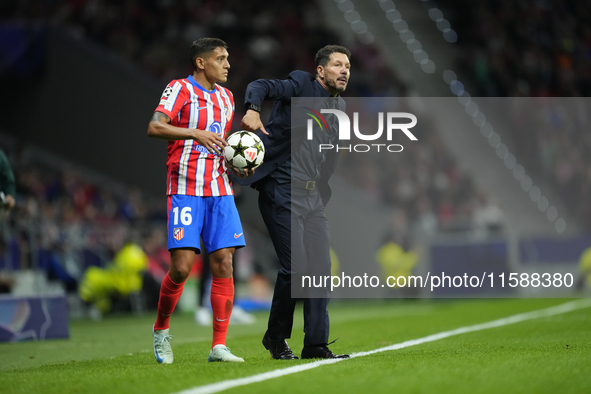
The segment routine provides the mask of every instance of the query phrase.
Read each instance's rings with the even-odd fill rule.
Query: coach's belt
[[[294,180],[291,184],[293,187],[303,189],[310,190],[314,190],[316,186],[314,181],[308,181]]]

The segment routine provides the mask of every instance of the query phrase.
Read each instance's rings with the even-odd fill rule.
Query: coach
[[[296,279],[302,275],[330,275],[329,230],[324,208],[330,197],[330,189],[328,182],[336,167],[338,154],[335,150],[320,150],[318,145],[328,143],[337,144],[336,118],[328,115],[328,130],[314,132],[311,141],[306,137],[304,120],[292,120],[291,97],[311,97],[329,107],[344,110],[344,102],[339,94],[346,89],[350,73],[350,51],[342,46],[328,45],[318,51],[315,57],[316,75],[298,70],[291,72],[286,80],[256,80],[248,85],[245,97],[246,113],[241,122],[241,127],[250,131],[261,130],[266,150],[264,162],[249,179],[236,179],[241,184],[250,185],[259,191],[259,209],[269,232],[281,265],[276,282],[267,330],[262,343],[274,359],[297,359],[286,341],[291,335],[295,305],[300,292],[296,293],[297,297],[292,297],[292,274],[294,279],[294,291],[301,285]],[[350,356],[333,354],[328,347],[329,334],[328,289],[322,289],[322,293],[308,293],[304,300],[304,347],[301,354],[301,358],[346,358]],[[269,121],[265,129],[260,118],[261,106],[264,100],[275,100]],[[294,119],[298,119],[299,114],[294,114]]]

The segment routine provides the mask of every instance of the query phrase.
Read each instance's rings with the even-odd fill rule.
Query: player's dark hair
[[[318,51],[315,56],[315,64],[317,68],[320,65],[324,67],[327,65],[330,60],[330,55],[335,52],[345,54],[350,60],[351,54],[350,50],[345,47],[338,45],[327,45]]]
[[[225,49],[228,49],[227,43],[218,38],[200,38],[202,39],[195,40],[190,48],[189,53],[189,59],[194,70],[196,70],[196,59],[206,53],[214,51],[216,47],[221,47]]]

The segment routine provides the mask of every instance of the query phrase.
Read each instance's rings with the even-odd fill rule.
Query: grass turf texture
[[[230,390],[237,393],[286,392],[362,392],[371,387],[372,393],[410,392],[417,393],[502,393],[582,393],[591,390],[591,307],[558,315],[460,335],[402,349],[365,356]],[[112,316],[99,323],[88,321],[72,321],[70,340],[0,344],[0,389],[1,393],[170,393],[206,384],[247,376],[309,362],[305,360],[288,362],[272,360],[260,343],[268,315],[261,313],[255,325],[230,326],[228,345],[245,363],[207,363],[212,328],[196,327],[191,314],[175,314],[171,319],[172,344],[176,362],[171,365],[157,365],[152,352],[151,327],[155,317]],[[336,353],[366,351],[464,326],[482,323],[512,315],[560,304],[567,300],[547,299],[528,300],[378,301],[332,302],[331,307],[331,338],[342,338],[330,347]],[[303,339],[301,313],[298,308],[293,337],[289,342],[296,354],[300,353]]]

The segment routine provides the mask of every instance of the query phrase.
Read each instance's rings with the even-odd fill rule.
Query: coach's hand
[[[254,132],[260,129],[263,134],[270,135],[265,129],[263,124],[260,118],[260,113],[256,111],[252,110],[247,110],[247,111],[241,122],[241,128],[247,131]]]
[[[194,129],[194,134],[193,139],[206,148],[210,153],[219,155],[223,155],[223,150],[221,147],[227,146],[227,142],[217,133],[204,130]]]
[[[226,161],[227,167],[231,170],[233,174],[240,178],[247,178],[255,174],[255,169],[240,169],[235,167],[231,165]]]

